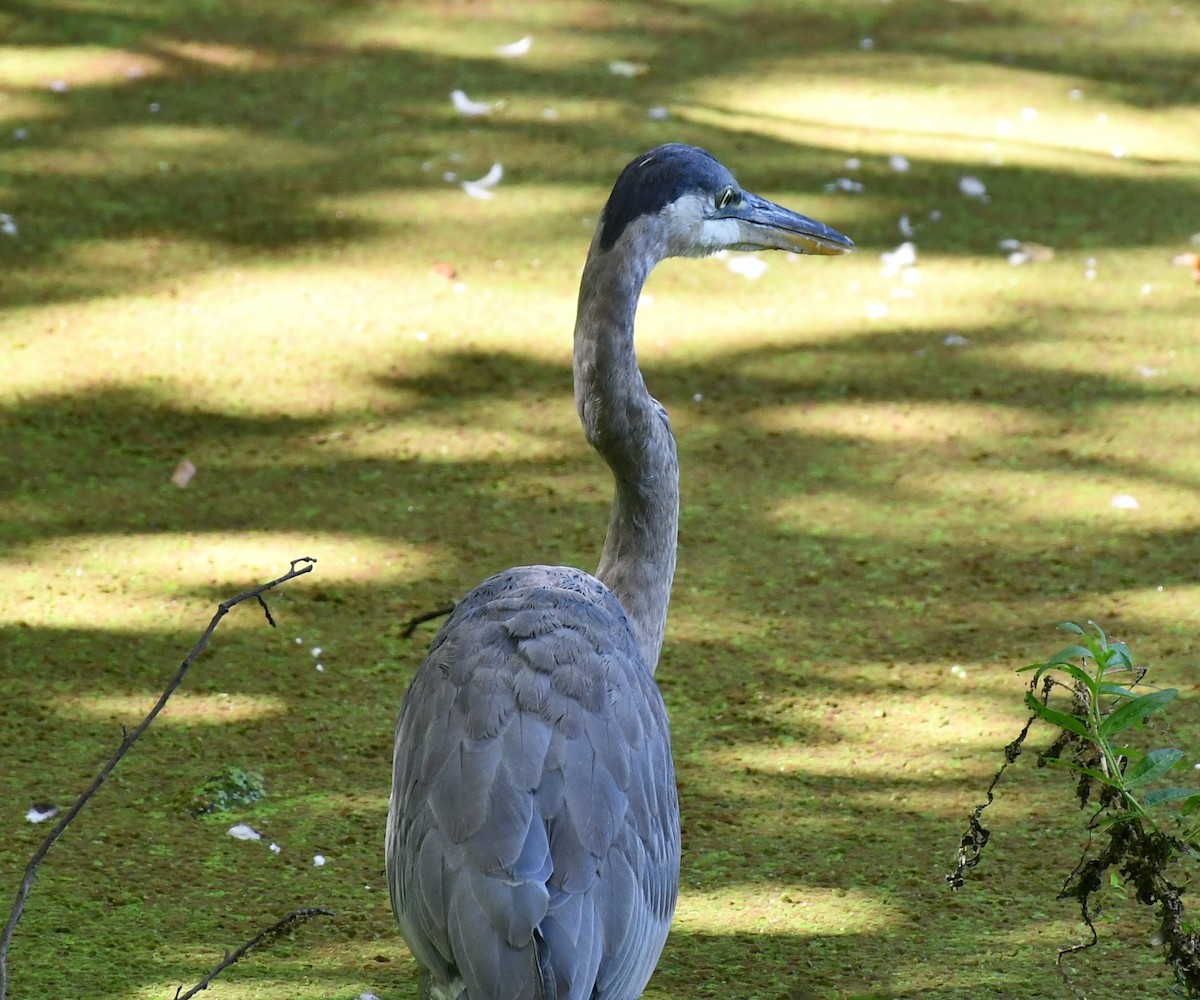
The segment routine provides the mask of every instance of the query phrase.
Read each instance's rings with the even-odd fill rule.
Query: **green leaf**
[[[1187,816],[1199,809],[1200,809],[1200,792],[1185,800],[1180,810],[1182,816]]]
[[[1184,755],[1183,751],[1175,748],[1166,748],[1149,752],[1144,759],[1138,761],[1127,769],[1124,778],[1125,785],[1130,788],[1148,783],[1160,777],[1169,771]]]
[[[1172,787],[1174,788],[1157,789],[1149,791],[1142,798],[1143,805],[1147,808],[1163,803],[1185,799],[1195,796],[1200,799],[1200,794],[1191,789]]]
[[[1082,668],[1068,663],[1057,663],[1053,665],[1055,669],[1059,669],[1068,674],[1084,685],[1093,697],[1095,697],[1097,690],[1096,682],[1092,675]]]
[[[1075,623],[1070,621],[1064,622],[1056,626],[1057,630],[1067,632],[1071,632],[1080,635],[1084,635],[1084,629]]]
[[[1086,775],[1105,785],[1116,788],[1117,784],[1111,777],[1099,771],[1068,760],[1064,760],[1060,758],[1047,758],[1045,762],[1046,766],[1060,768]]]
[[[1102,682],[1099,686],[1099,694],[1104,695],[1118,697],[1135,698],[1139,696],[1131,690],[1116,684],[1108,682]]]
[[[1093,653],[1090,649],[1076,644],[1063,648],[1051,657],[1048,663],[1052,665],[1066,664],[1071,660],[1077,658],[1094,658]]]
[[[1098,635],[1099,636],[1100,644],[1103,649],[1108,649],[1108,644],[1107,637],[1104,631],[1099,624],[1094,621],[1089,621],[1089,623]]]
[[[1133,662],[1132,652],[1126,644],[1122,642],[1117,642],[1112,644],[1110,648],[1119,659],[1123,661],[1123,666],[1128,669],[1132,668]]]
[[[1058,727],[1075,733],[1087,739],[1092,740],[1084,721],[1076,716],[1049,708],[1041,703],[1033,692],[1027,691],[1025,695],[1025,704],[1042,719]]]
[[[1119,706],[1101,722],[1100,730],[1102,737],[1110,737],[1135,724],[1140,724],[1145,717],[1160,709],[1178,695],[1177,689],[1161,689],[1136,698]]]

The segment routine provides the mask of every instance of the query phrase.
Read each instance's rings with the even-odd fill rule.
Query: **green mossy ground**
[[[751,188],[831,223],[860,244],[853,258],[790,261],[776,254],[753,283],[716,261],[667,263],[653,275],[638,323],[646,381],[671,412],[685,477],[680,561],[660,679],[672,715],[685,829],[679,917],[648,998],[1063,998],[1053,953],[1082,934],[1071,905],[1053,898],[1081,848],[1080,821],[1052,776],[1019,768],[991,813],[991,854],[961,893],[944,888],[965,819],[1023,720],[1016,667],[1048,654],[1058,620],[1096,618],[1184,693],[1170,740],[1200,748],[1195,718],[1200,464],[1196,288],[1170,258],[1190,248],[1200,176],[1200,17],[1189,3],[894,0],[630,3],[45,0],[0,8],[0,207],[19,229],[0,236],[0,747],[0,885],[13,888],[43,831],[23,819],[30,802],[70,802],[150,706],[221,600],[311,554],[319,567],[272,598],[277,632],[248,604],[229,617],[176,698],[45,862],[10,953],[11,997],[168,998],[265,925],[301,905],[338,911],[229,969],[210,993],[225,998],[416,997],[415,968],[394,928],[381,882],[393,715],[432,632],[400,640],[401,623],[515,562],[596,563],[610,482],[577,431],[568,369],[575,286],[594,218],[623,162],[662,140],[708,146]],[[1101,924],[1102,947],[1075,963],[1088,994],[1112,1000],[1165,996],[1170,979],[1150,944],[1151,917],[1114,897]],[[240,811],[193,819],[188,797],[207,778],[230,764],[262,772],[271,794]],[[916,226],[920,284],[880,274],[879,254],[898,245],[901,214]],[[493,201],[470,200],[443,172],[478,178],[498,160],[506,173]],[[1053,260],[1012,267],[996,244],[1010,238],[1053,246]],[[452,88],[502,105],[487,119],[462,120],[448,101]],[[502,60],[492,50],[531,33],[529,56]],[[185,455],[199,471],[183,491],[168,478]],[[963,174],[987,184],[986,204],[958,193]],[[238,821],[263,832],[257,844],[224,835]],[[614,59],[649,67],[631,80],[608,72]],[[840,176],[863,182],[859,195],[825,189]]]

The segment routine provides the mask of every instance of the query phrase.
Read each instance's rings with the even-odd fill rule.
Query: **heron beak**
[[[850,252],[854,247],[853,241],[841,233],[818,221],[795,212],[749,192],[743,192],[742,202],[729,212],[729,217],[737,221],[739,232],[739,244],[735,249],[759,250],[766,249],[777,249],[803,254],[838,255]]]

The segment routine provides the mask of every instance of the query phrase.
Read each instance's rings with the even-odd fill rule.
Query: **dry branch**
[[[456,607],[456,603],[452,602],[432,610],[415,615],[410,618],[400,633],[400,638],[407,639],[411,637],[418,626],[429,621],[452,614]]]
[[[9,946],[42,861],[67,827],[104,782],[117,764],[162,710],[208,642],[221,620],[237,605],[252,598],[257,599],[265,611],[266,605],[262,598],[263,593],[294,578],[312,571],[317,560],[310,557],[302,557],[292,561],[288,572],[275,579],[260,585],[221,603],[205,631],[182,663],[156,703],[139,725],[132,730],[123,731],[123,738],[117,751],[101,769],[96,777],[54,826],[33,855],[27,866],[11,912],[0,938],[0,1000],[5,1000],[7,993],[7,955]],[[242,953],[257,943],[257,939],[238,951]],[[267,609],[267,619],[272,628],[276,625]]]
[[[266,940],[278,936],[295,924],[305,921],[319,915],[334,916],[333,911],[317,908],[307,908],[291,912],[271,926],[265,929],[231,953],[227,952],[221,962],[212,970],[194,987],[185,993],[181,993],[182,987],[177,990],[175,1000],[188,1000],[207,988],[215,977],[239,960],[251,950]]]

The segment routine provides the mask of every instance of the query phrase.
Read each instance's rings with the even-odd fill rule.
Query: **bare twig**
[[[0,1000],[7,996],[7,952],[41,862],[71,822],[100,787],[117,764],[158,715],[204,648],[220,622],[235,606],[254,597],[265,608],[261,594],[294,578],[312,571],[317,560],[310,557],[302,557],[292,561],[288,572],[275,579],[260,585],[221,603],[205,631],[178,669],[156,703],[139,725],[130,731],[123,730],[123,738],[117,751],[102,768],[92,782],[58,821],[35,852],[27,866],[11,912],[0,938]],[[276,625],[267,612],[268,623]]]
[[[399,637],[406,639],[412,636],[419,625],[453,613],[457,603],[452,602],[433,610],[416,615],[410,618],[401,632]]]
[[[1036,714],[1030,716],[1016,738],[1004,748],[1004,762],[994,776],[986,792],[986,801],[977,805],[968,818],[969,828],[961,839],[955,870],[944,877],[951,888],[956,890],[962,888],[965,883],[965,871],[979,864],[983,850],[990,838],[990,830],[981,824],[982,813],[994,802],[995,789],[1008,766],[1015,762],[1022,752],[1024,742],[1037,718]],[[1044,686],[1043,703],[1048,696],[1050,686],[1047,682]]]
[[[1083,918],[1091,934],[1090,941],[1058,949],[1056,960],[1056,967],[1064,982],[1078,1000],[1087,1000],[1086,996],[1077,986],[1064,966],[1064,959],[1068,956],[1093,947],[1098,943],[1098,935],[1089,913],[1088,913],[1086,901],[1083,905]]]
[[[260,944],[269,939],[280,935],[289,929],[294,925],[320,915],[335,916],[335,912],[319,908],[307,908],[291,912],[271,926],[265,929],[231,953],[227,952],[221,962],[212,970],[194,987],[184,994],[181,987],[176,991],[175,1000],[188,1000],[200,992],[207,989],[211,982],[223,971],[235,963]]]

